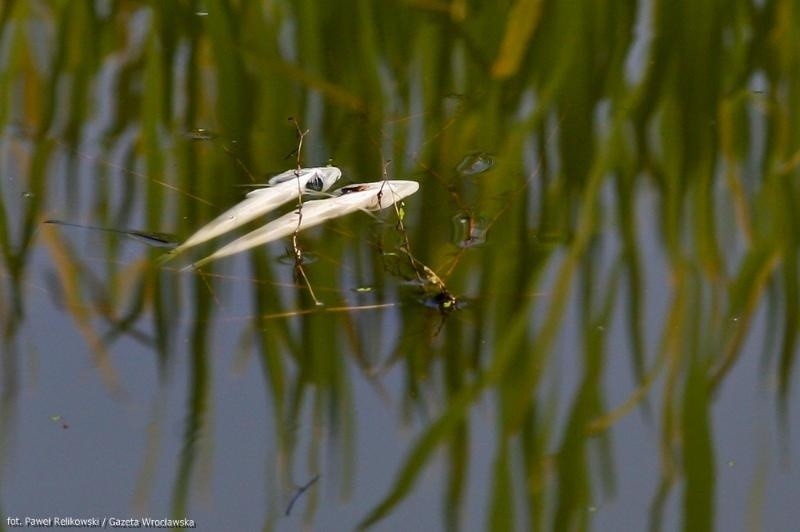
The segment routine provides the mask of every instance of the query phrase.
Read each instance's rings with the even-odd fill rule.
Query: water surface
[[[487,5],[471,2],[216,2],[4,2],[0,8],[0,390],[0,513],[5,517],[191,518],[204,530],[400,530],[792,530],[800,484],[796,464],[798,299],[800,60],[793,30],[800,22],[793,2],[566,2],[522,0]],[[305,278],[296,276],[291,238],[227,258],[197,271],[180,271],[189,262],[161,263],[153,239],[185,238],[269,178],[297,165],[337,165],[346,184],[390,178],[418,180],[421,189],[400,207],[371,216],[360,212],[299,234]],[[225,237],[188,254],[196,261],[227,241]]]

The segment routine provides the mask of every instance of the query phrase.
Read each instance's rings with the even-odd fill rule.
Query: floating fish
[[[307,201],[302,204],[301,210],[297,210],[280,217],[228,244],[209,256],[196,262],[184,269],[195,269],[214,260],[247,250],[293,234],[293,233],[359,210],[374,211],[388,207],[416,192],[419,188],[419,183],[412,181],[395,180],[356,184],[343,187],[334,192],[333,197]]]
[[[198,245],[239,227],[298,197],[300,193],[315,192],[325,192],[341,177],[341,169],[331,166],[286,171],[271,178],[265,187],[249,192],[244,200],[226,211],[197,231],[163,258],[163,262],[192,247]]]

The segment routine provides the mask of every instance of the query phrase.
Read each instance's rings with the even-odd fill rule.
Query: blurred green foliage
[[[591,502],[614,490],[609,436],[619,417],[654,400],[662,445],[663,481],[652,497],[651,528],[658,529],[667,494],[682,483],[684,529],[713,530],[715,489],[712,411],[715,394],[738,359],[757,311],[768,312],[763,366],[777,381],[778,408],[787,411],[797,344],[800,144],[800,9],[794,0],[511,1],[421,0],[95,2],[7,0],[0,5],[0,114],[3,172],[17,181],[4,183],[0,211],[0,247],[3,397],[14,397],[18,358],[15,335],[25,318],[29,268],[38,231],[58,274],[59,288],[111,391],[119,384],[108,354],[116,338],[141,329],[163,367],[175,356],[177,323],[190,322],[192,379],[184,451],[175,486],[174,508],[184,509],[197,456],[195,445],[209,414],[208,339],[220,311],[215,298],[233,285],[248,286],[250,317],[239,334],[258,354],[278,427],[280,482],[289,487],[296,443],[290,426],[307,404],[329,432],[342,465],[342,489],[346,494],[352,481],[356,428],[350,366],[380,388],[380,373],[403,368],[403,414],[412,418],[421,409],[433,415],[379,505],[364,514],[365,527],[390,514],[441,450],[450,476],[443,488],[443,519],[447,529],[459,529],[469,477],[470,413],[481,397],[492,396],[497,410],[493,482],[486,487],[487,529],[582,530],[591,528]],[[304,249],[321,258],[306,270],[325,307],[315,308],[306,290],[263,250],[249,254],[249,278],[210,271],[183,284],[177,271],[152,267],[153,254],[132,262],[121,257],[119,239],[110,235],[101,261],[86,260],[38,222],[55,216],[99,225],[188,234],[240,197],[239,185],[292,166],[297,139],[290,116],[310,130],[301,156],[308,165],[333,160],[353,182],[388,176],[421,181],[421,192],[407,201],[404,221],[414,256],[440,276],[452,294],[474,298],[467,308],[442,317],[410,297],[390,260],[399,240],[391,215],[379,226],[353,218],[301,239]],[[627,331],[626,352],[636,386],[622,405],[607,404],[607,335],[616,321]],[[579,332],[580,381],[574,392],[548,392],[543,382],[564,331]],[[453,217],[487,220],[489,238],[483,247],[454,246],[448,235]],[[492,154],[494,167],[465,178],[454,170],[469,153]],[[655,320],[647,283],[664,284],[670,297],[662,321]],[[657,279],[644,248],[662,250],[668,279]],[[645,223],[657,225],[653,243],[641,241]],[[566,405],[566,419],[555,420],[556,405]],[[577,323],[566,312],[576,298]]]

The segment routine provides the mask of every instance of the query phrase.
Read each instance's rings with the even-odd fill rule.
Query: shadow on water
[[[102,396],[121,401],[136,395],[119,356],[132,350],[152,356],[157,375],[152,417],[135,490],[135,503],[179,518],[202,510],[216,454],[234,454],[238,436],[213,436],[225,357],[259,362],[267,431],[250,435],[269,456],[237,459],[266,470],[236,519],[268,530],[285,526],[367,528],[429,513],[433,491],[440,515],[424,522],[450,530],[713,529],[743,522],[769,529],[794,522],[766,496],[781,487],[775,470],[763,474],[752,456],[753,479],[726,478],[720,451],[736,421],[720,414],[732,410],[759,411],[752,398],[730,399],[732,386],[769,396],[784,447],[797,407],[793,386],[800,298],[798,277],[800,125],[800,11],[791,1],[566,2],[527,0],[482,5],[472,2],[208,2],[4,2],[0,8],[0,324],[2,328],[2,453],[5,466],[20,459],[28,394],[30,356],[43,315],[56,316],[50,330],[80,334]],[[263,247],[189,274],[156,262],[158,251],[126,244],[125,235],[170,245],[172,233],[185,237],[238,201],[245,186],[292,167],[296,156],[308,167],[333,162],[350,182],[411,178],[422,185],[402,206],[372,217],[359,213],[298,236],[299,246],[317,259],[302,265],[313,293],[279,260],[280,246]],[[409,431],[365,490],[363,457],[379,455],[378,423],[384,430]],[[184,408],[176,461],[156,466],[167,419],[160,403]],[[24,513],[13,491],[32,491],[3,468],[1,509],[8,515]],[[758,426],[748,424],[747,441],[762,450]],[[98,229],[91,236],[43,221]],[[383,407],[380,417],[363,414],[373,403]],[[310,132],[297,152],[299,125]],[[170,499],[167,509],[157,505],[157,493]],[[425,489],[430,474],[443,481]],[[166,399],[177,386],[185,396]],[[736,483],[755,486],[742,495]]]

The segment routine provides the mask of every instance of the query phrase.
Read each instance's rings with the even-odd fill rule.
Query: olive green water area
[[[204,530],[792,530],[800,497],[796,355],[800,314],[800,7],[795,0],[509,1],[426,0],[258,1],[5,1],[0,4],[0,497],[1,528],[27,516],[191,518]],[[304,268],[296,272],[291,239],[220,260],[196,272],[180,269],[228,241],[223,237],[169,263],[158,263],[163,250],[146,244],[185,238],[269,178],[297,165],[336,165],[344,172],[340,185],[389,179],[418,181],[421,189],[396,209],[351,215],[297,235]]]

